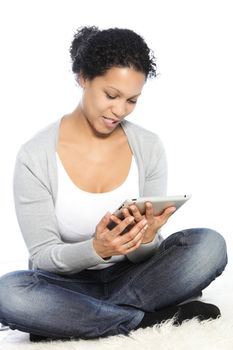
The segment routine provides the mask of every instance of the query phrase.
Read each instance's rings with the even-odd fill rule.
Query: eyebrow
[[[122,92],[116,88],[112,86],[109,86],[107,87],[115,90],[120,94],[122,95]],[[141,91],[139,94],[129,97],[131,98],[129,99],[137,97],[141,95]]]

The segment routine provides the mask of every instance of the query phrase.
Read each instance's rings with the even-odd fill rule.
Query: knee
[[[228,259],[227,256],[227,251],[226,242],[224,238],[221,234],[216,231],[210,229],[206,229],[207,233],[207,237],[208,251],[209,255],[212,256],[217,266],[219,273],[220,274],[224,269],[227,264]]]
[[[13,287],[15,284],[15,276],[16,272],[10,272],[0,278],[0,302],[2,305],[6,301],[11,298],[11,294],[13,293]],[[17,278],[17,275],[16,276]]]
[[[22,291],[24,290],[24,286],[26,283],[26,278],[29,271],[14,271],[16,272],[12,272],[8,273],[0,278],[0,317],[4,318],[4,316],[8,314],[12,311],[12,312],[18,308],[18,309],[22,306],[24,300]]]
[[[200,228],[196,229],[186,230],[189,231],[192,243],[198,247],[198,251],[200,255],[200,259],[202,264],[217,269],[217,274],[221,274],[225,267],[227,263],[227,251],[226,242],[224,238],[221,234],[214,230],[207,228]]]

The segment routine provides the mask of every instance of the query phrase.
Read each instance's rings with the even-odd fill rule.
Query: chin
[[[92,127],[93,134],[99,137],[104,138],[109,136],[115,129],[113,130],[107,130],[104,128],[100,128]]]
[[[109,135],[116,130],[119,126],[119,124],[114,126],[110,128],[109,128],[103,125],[93,125],[93,129],[95,133],[95,134],[104,136],[108,136]]]

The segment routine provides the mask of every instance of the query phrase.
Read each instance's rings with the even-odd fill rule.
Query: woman
[[[123,210],[123,220],[118,219],[112,214],[122,201],[129,197],[165,195],[166,191],[167,170],[165,152],[162,144],[157,135],[125,120],[134,109],[147,78],[156,76],[156,66],[154,56],[141,36],[130,30],[114,28],[102,31],[95,27],[83,27],[75,34],[70,50],[73,63],[73,71],[83,92],[81,100],[75,110],[43,130],[22,146],[18,154],[15,171],[14,190],[17,217],[25,241],[29,250],[32,270],[12,272],[2,277],[0,287],[0,319],[3,324],[31,334],[31,340],[76,337],[87,339],[118,334],[127,334],[132,330],[153,325],[174,317],[174,323],[178,325],[184,320],[196,317],[200,320],[217,318],[221,313],[216,306],[198,301],[187,302],[189,298],[200,294],[224,269],[227,262],[226,246],[223,237],[213,230],[201,228],[178,232],[163,240],[159,231],[174,211],[173,207],[167,209],[159,216],[154,216],[151,203],[146,202],[146,214],[142,216],[135,205]]]

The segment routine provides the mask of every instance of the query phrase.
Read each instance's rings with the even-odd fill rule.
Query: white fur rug
[[[215,321],[199,322],[195,320],[189,321],[178,327],[172,326],[171,322],[164,323],[162,326],[143,329],[139,329],[133,332],[128,336],[115,336],[97,340],[84,340],[64,342],[60,341],[45,343],[29,343],[28,336],[21,333],[21,337],[16,342],[4,343],[0,349],[5,350],[61,350],[118,350],[122,349],[127,350],[149,350],[153,349],[166,350],[204,350],[208,349],[215,350],[233,350],[233,322],[229,322],[219,319]],[[8,339],[12,336],[9,332]]]
[[[232,277],[233,269],[227,268],[223,275],[214,282],[204,291],[202,301],[217,304],[221,310],[223,316],[217,320],[200,322],[196,320],[187,321],[179,327],[173,326],[171,322],[164,323],[162,326],[149,327],[145,329],[140,329],[131,332],[129,336],[113,336],[96,340],[58,341],[43,343],[32,343],[29,341],[28,334],[16,331],[9,330],[0,332],[0,350],[93,350],[175,350],[233,350],[233,288]]]

